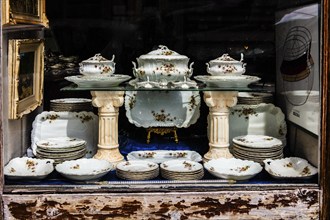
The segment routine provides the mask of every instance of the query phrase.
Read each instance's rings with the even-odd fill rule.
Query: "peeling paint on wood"
[[[310,219],[319,219],[319,211],[320,191],[315,189],[298,189],[294,190],[254,191],[222,191],[212,192],[148,193],[124,193],[94,194],[61,194],[27,195],[22,196],[18,195],[3,195],[4,205],[4,213],[5,219],[112,219],[211,219]]]

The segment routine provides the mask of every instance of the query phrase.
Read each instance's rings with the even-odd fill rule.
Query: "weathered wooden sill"
[[[182,192],[156,192],[152,193],[148,192],[132,193],[91,193],[41,194],[14,195],[3,194],[4,215],[5,219],[245,219],[319,219],[320,205],[320,190],[304,188],[297,188],[289,190],[253,190],[246,191],[242,190],[228,191]]]
[[[182,192],[227,191],[237,191],[235,190],[251,191],[286,190],[291,190],[299,188],[320,189],[317,183],[287,183],[277,184],[273,183],[267,184],[247,184],[223,182],[219,181],[177,181],[149,181],[137,182],[121,181],[109,183],[107,182],[99,182],[95,184],[56,185],[5,185],[3,192],[4,194],[41,193],[96,193],[137,192],[171,192],[175,191]]]

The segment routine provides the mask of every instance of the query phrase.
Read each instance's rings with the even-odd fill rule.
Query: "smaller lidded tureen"
[[[176,52],[169,49],[165,46],[159,45],[157,49],[152,51],[147,54],[140,56],[137,60],[138,68],[135,62],[133,62],[133,73],[136,78],[140,81],[148,81],[165,83],[179,81],[184,81],[192,75],[193,69],[192,67],[193,63],[188,66],[189,59],[187,56],[181,55]]]
[[[209,61],[209,63],[206,63],[207,67],[207,72],[211,75],[217,76],[226,75],[241,75],[245,73],[246,69],[246,63],[243,63],[243,55],[241,52],[241,57],[240,61],[234,59],[227,54],[224,54],[220,57],[213,60]]]
[[[107,60],[107,59],[101,56],[101,54],[97,53],[99,54],[94,54],[96,55],[92,57],[79,63],[80,67],[80,73],[87,76],[106,75],[110,75],[114,73],[115,71],[115,64],[114,60],[115,56],[113,55],[111,60]]]

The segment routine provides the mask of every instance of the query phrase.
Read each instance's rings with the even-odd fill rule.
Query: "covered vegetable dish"
[[[234,59],[227,54],[223,54],[222,56],[210,61],[208,62],[210,63],[206,63],[207,67],[207,72],[212,75],[216,76],[225,75],[241,75],[245,73],[245,71],[246,63],[243,63],[243,55],[241,52],[241,58],[239,61]]]
[[[79,71],[80,71],[81,74],[90,76],[101,75],[110,75],[114,73],[115,71],[115,64],[114,60],[115,56],[113,55],[111,60],[109,60],[105,58],[98,53],[99,54],[96,54],[92,57],[79,63],[80,67]]]

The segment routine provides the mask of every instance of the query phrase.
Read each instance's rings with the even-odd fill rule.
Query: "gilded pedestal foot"
[[[152,127],[147,129],[147,144],[151,143],[150,142],[151,137],[151,133],[159,134],[163,136],[164,135],[169,133],[173,133],[174,139],[177,144],[179,142],[177,132],[177,128],[175,127],[164,128],[156,127]]]

